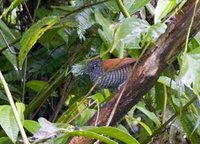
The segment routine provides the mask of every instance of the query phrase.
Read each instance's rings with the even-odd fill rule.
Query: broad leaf
[[[139,142],[133,137],[125,132],[120,130],[116,128],[110,127],[100,127],[96,128],[92,128],[88,130],[96,133],[105,135],[121,141],[122,142],[128,144],[139,144]]]
[[[156,5],[155,11],[154,22],[155,24],[162,21],[160,20],[167,15],[175,6],[176,4],[176,0],[158,0],[157,7]]]
[[[40,124],[32,120],[25,120],[24,122],[24,126],[27,130],[33,134],[35,134],[38,130],[39,132],[40,127],[41,128]]]
[[[25,110],[25,105],[23,103],[17,102],[16,101],[16,106],[20,119],[23,125],[24,119],[24,114],[23,114]]]
[[[183,93],[185,92],[184,85],[178,81],[175,81],[168,77],[164,76],[160,76],[158,80],[158,82],[159,82],[169,87],[170,88],[171,88],[175,90],[181,94],[185,94]]]
[[[4,106],[0,106],[0,114],[1,112],[0,120],[0,124],[3,129],[8,136],[12,141],[14,143],[16,142],[19,130],[18,126],[15,119],[14,114],[10,106],[6,105],[2,105]]]
[[[148,0],[135,0],[134,3],[129,10],[129,13],[132,14],[133,14],[138,11],[143,7],[150,1]]]
[[[49,85],[47,82],[39,80],[32,80],[28,82],[27,81],[26,86],[33,90],[37,92],[41,91],[43,88]]]
[[[120,24],[116,30],[115,35],[114,33],[114,38],[111,52],[112,51],[115,49],[119,50],[123,46],[128,49],[138,49],[140,48],[139,43],[140,43],[141,35],[142,33],[146,33],[148,28],[149,28],[149,24],[145,21],[137,18],[136,17],[132,17],[130,18],[124,19],[124,21]]]
[[[98,31],[102,40],[106,45],[108,47],[110,47],[112,42],[112,38],[114,31],[114,25],[111,23],[112,22],[102,16],[102,14],[98,12],[95,12],[95,18],[97,22],[98,23],[102,26],[103,30],[99,29]]]
[[[155,24],[149,27],[148,30],[147,34],[145,35],[144,42],[151,40],[155,42],[161,34],[163,34],[167,28],[168,27],[164,24],[162,23],[158,23],[156,24]]]
[[[184,53],[180,58],[180,63],[181,67],[179,77],[181,80],[185,85],[193,90],[195,94],[199,95],[200,89],[200,47],[198,48],[197,48],[188,53]]]

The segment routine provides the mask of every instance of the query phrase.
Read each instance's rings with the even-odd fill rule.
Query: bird
[[[114,58],[106,60],[103,60],[99,58],[95,59],[94,59],[88,62],[86,68],[87,73],[90,77],[90,79],[94,82],[92,83],[97,83],[97,87],[99,88],[103,88],[114,89],[116,88],[120,89],[125,82],[128,78],[130,71],[132,70],[133,66],[137,59],[135,58]]]

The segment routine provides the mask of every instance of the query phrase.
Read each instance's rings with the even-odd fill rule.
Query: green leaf
[[[41,116],[38,120],[39,123],[41,127],[45,129],[48,128],[49,131],[53,131],[57,130],[57,128],[54,123],[49,122],[49,121],[42,117]]]
[[[49,85],[47,82],[39,80],[32,80],[28,82],[27,81],[26,86],[33,90],[37,92],[41,91],[43,88]]]
[[[155,42],[161,34],[163,34],[167,28],[166,24],[160,23],[156,23],[158,24],[155,24],[149,27],[148,31],[145,36],[144,41],[145,42],[151,40]]]
[[[87,129],[89,130],[87,131],[91,131],[96,133],[105,135],[121,141],[122,142],[128,144],[139,144],[139,142],[133,137],[127,133],[123,131],[113,127],[100,127],[96,128]]]
[[[116,2],[117,1],[109,1],[105,3],[104,3],[107,8],[112,12],[114,13],[118,13],[119,12],[119,8]]]
[[[100,104],[105,101],[105,99],[102,93],[97,93],[93,95],[92,94],[91,99],[94,99],[92,100],[96,101]]]
[[[118,54],[119,53],[121,52],[120,48],[121,49],[123,45],[125,47],[123,48],[132,49],[139,49],[140,47],[139,42],[140,44],[141,34],[147,32],[148,27],[149,29],[149,24],[144,20],[139,19],[135,17],[131,17],[131,18],[124,19],[122,23],[120,24],[116,30],[115,35],[114,33],[114,38],[111,53],[114,49],[118,50]]]
[[[135,0],[134,3],[129,10],[129,12],[131,15],[138,11],[143,7],[150,1],[148,0]]]
[[[70,132],[66,135],[69,136],[84,136],[85,137],[97,139],[108,144],[116,144],[118,143],[106,137],[91,131],[72,131],[74,132]]]
[[[114,32],[114,27],[115,27],[112,23],[112,22],[105,18],[104,18],[100,12],[95,12],[95,18],[97,22],[98,23],[102,26],[103,30],[103,32],[100,28],[98,31],[101,38],[108,48],[109,46],[110,48],[110,46],[112,42],[112,36]]]
[[[0,114],[1,112],[0,120],[0,124],[3,129],[8,136],[14,144],[16,142],[19,130],[18,126],[15,119],[14,114],[10,106],[6,105],[2,105],[1,107],[0,105]]]
[[[137,119],[132,117],[133,120],[138,122],[148,133],[150,135],[152,135],[152,131],[151,131],[150,127],[141,121]]]
[[[198,95],[200,91],[200,47],[198,48],[197,48],[188,53],[184,53],[180,58],[180,67],[181,65],[179,77],[184,84],[188,87],[192,89],[194,93]]]
[[[191,143],[198,144],[200,142],[200,138],[198,132],[198,131],[200,127],[198,126],[199,127],[194,129],[195,126],[194,126],[197,121],[197,115],[193,115],[195,114],[190,112],[185,112],[185,113],[179,116],[179,120],[182,125],[183,128],[185,133],[186,133],[188,138],[191,142]]]
[[[156,127],[160,127],[161,124],[157,116],[152,112],[151,112],[145,108],[144,104],[141,102],[139,102],[136,106],[137,110],[138,109],[151,119],[156,125]]]
[[[80,114],[80,116],[75,120],[77,124],[77,125],[82,126],[83,125],[95,114],[96,110],[95,109],[91,109],[87,108],[88,107],[83,104],[79,104],[78,106],[78,110]]]
[[[74,103],[63,113],[62,114],[59,118],[58,117],[57,123],[65,123],[71,121],[73,118],[74,120],[74,115],[77,115],[79,113],[78,108],[77,104],[78,105],[81,103],[76,102]],[[80,101],[83,99],[82,97]]]
[[[40,127],[41,128],[40,124],[35,121],[31,120],[25,120],[24,122],[24,126],[27,130],[33,134],[35,134],[38,130],[39,132]]]
[[[58,18],[54,16],[48,16],[50,17],[46,17],[41,20],[40,20],[29,28],[23,35],[21,40],[20,42],[21,48],[19,54],[19,67],[22,68],[23,63],[28,53],[31,49],[33,46],[37,41],[43,34],[46,31],[52,27],[58,20]]]
[[[0,143],[3,144],[13,144],[11,140],[10,142],[10,139],[7,137],[1,137],[0,139]]]
[[[24,119],[24,114],[23,114],[25,110],[25,105],[23,103],[17,102],[16,101],[16,106],[18,113],[20,117],[20,119],[23,125]]]
[[[8,13],[8,12],[12,10],[22,3],[22,0],[14,0],[11,4],[7,9],[3,11],[2,16],[1,14],[0,18],[1,20],[3,16],[4,18]]]
[[[178,83],[170,78],[165,76],[160,76],[158,80],[158,82],[163,84],[173,89],[174,90],[175,90],[181,94],[185,93],[184,92],[184,86],[180,85],[180,83]]]
[[[155,24],[162,21],[160,20],[167,15],[176,5],[176,0],[158,0],[157,7],[156,5],[155,11],[154,22]]]

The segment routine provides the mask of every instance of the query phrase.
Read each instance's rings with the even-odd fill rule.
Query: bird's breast
[[[118,88],[119,86],[120,85],[124,83],[127,79],[132,67],[131,66],[128,66],[121,68],[117,70],[105,72],[101,75],[97,76],[93,76],[92,80],[94,81],[92,82],[97,82],[97,86],[101,88]]]

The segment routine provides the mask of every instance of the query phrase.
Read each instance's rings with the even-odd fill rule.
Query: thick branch
[[[193,13],[194,8],[196,0],[188,0],[184,6],[181,12],[176,15],[173,22],[169,25],[168,30],[157,40],[156,46],[153,50],[151,54],[144,56],[141,61],[139,66],[137,66],[133,72],[128,80],[125,90],[121,98],[115,113],[111,122],[111,125],[115,125],[141,98],[151,89],[156,82],[159,77],[165,69],[171,62],[175,60],[181,49],[186,40],[186,37]],[[100,111],[97,123],[98,126],[102,126],[106,124],[111,114],[113,108],[121,92],[118,92]],[[194,22],[191,31],[191,36],[194,36],[200,29],[200,4],[198,4],[196,13],[195,14]],[[85,144],[83,138],[84,137],[74,137],[71,142],[77,141],[78,142],[81,138],[81,144]],[[88,125],[95,125],[96,119],[96,115],[88,121]],[[89,139],[84,138],[87,144]]]

